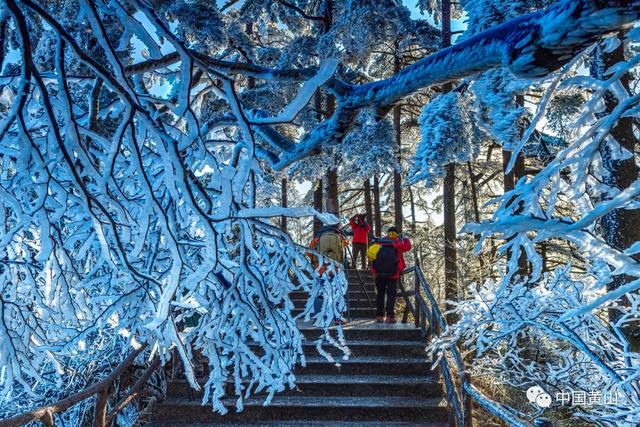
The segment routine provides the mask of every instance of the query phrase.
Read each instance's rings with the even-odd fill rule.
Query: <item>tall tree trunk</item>
[[[503,162],[503,188],[505,193],[514,189],[516,184],[520,178],[524,176],[525,172],[525,159],[521,152],[519,153],[513,168],[509,173],[506,173],[507,168],[511,160],[512,155],[512,151],[502,150]],[[529,265],[526,254],[522,253],[519,258],[518,262],[519,276],[523,278],[528,277]],[[510,253],[506,256],[510,257]]]
[[[380,184],[378,175],[375,175],[374,178],[373,189],[374,211],[374,218],[375,216],[374,225],[374,230],[377,237],[381,237],[382,227],[381,209],[380,200]]]
[[[417,234],[417,220],[416,211],[415,200],[413,188],[409,185],[408,190],[410,202],[411,222],[411,228],[412,238],[415,239]],[[415,263],[419,265],[420,260],[418,255],[420,247],[420,243],[414,240],[413,248]]]
[[[472,163],[467,161],[467,166],[469,177],[471,196],[473,210],[474,216],[474,221],[479,224],[480,221],[480,213],[478,200],[477,185],[477,177],[473,170]],[[477,278],[479,282],[483,281],[485,267],[484,258],[481,252],[478,257],[479,267],[480,271]],[[479,241],[479,235],[474,236],[476,242]]]
[[[444,168],[446,170],[443,187],[444,252],[445,286],[445,297],[447,301],[457,301],[459,296],[457,278],[456,226],[455,197],[455,164],[451,163]],[[447,315],[447,322],[450,324],[457,322],[457,316],[454,312]],[[453,309],[453,304],[447,302],[445,305],[447,311]]]
[[[620,250],[627,249],[636,242],[640,240],[640,210],[617,209],[605,216],[600,223],[603,237],[608,244]],[[634,155],[624,160],[617,160],[613,158],[608,146],[603,146],[600,150],[604,166],[610,173],[605,182],[610,186],[623,190],[627,188],[638,179],[640,172]],[[638,139],[634,136],[633,118],[627,117],[619,120],[615,127],[611,130],[611,134],[620,146],[634,154],[638,148]],[[599,79],[603,79],[605,71],[617,63],[625,60],[625,47],[623,42],[619,47],[612,52],[606,54],[597,49],[596,56],[596,64],[592,69],[592,74]],[[622,330],[633,351],[640,352],[640,321],[635,321],[626,325]],[[625,275],[615,275],[607,286],[608,291],[613,291],[628,283],[632,278]],[[605,99],[606,108],[609,113],[618,105],[616,97],[612,93],[608,93]],[[609,320],[613,323],[620,319],[621,315],[620,309],[613,308],[609,310]],[[630,90],[631,76],[627,73],[620,80],[625,89]],[[629,301],[623,298],[622,305],[628,307]],[[623,40],[623,33],[618,36]]]
[[[503,159],[503,178],[504,176],[503,187],[505,193],[514,189],[516,184],[525,174],[525,159],[522,153],[518,153],[514,166],[510,172],[506,173],[507,168],[511,160],[512,152],[505,150],[502,151]],[[518,262],[519,276],[523,278],[528,277],[529,273],[529,263],[526,254],[522,253],[519,258]],[[516,102],[518,105],[523,107],[525,101],[524,96],[519,94],[520,95],[516,95]],[[520,134],[523,134],[525,130],[523,127]]]
[[[417,231],[417,220],[415,204],[415,199],[413,190],[411,186],[410,185],[408,189],[410,201],[411,221],[411,231],[414,237]]]
[[[323,212],[323,183],[322,179],[318,179],[316,183],[316,187],[313,194],[313,201],[314,209],[319,212]],[[315,218],[313,223],[313,227],[314,235],[320,232],[323,224],[321,221]]]
[[[287,178],[282,178],[281,183],[281,203],[282,207],[287,208],[288,206],[288,182]],[[288,225],[286,216],[281,216],[281,227],[284,232],[287,232]]]
[[[327,184],[326,207],[326,211],[339,215],[340,213],[339,199],[338,176],[337,165],[335,169],[331,169],[326,173]],[[331,95],[327,95],[326,100],[326,111],[328,116],[331,116],[335,111],[335,98]]]
[[[313,196],[313,203],[314,209],[318,212],[323,212],[324,208],[323,201],[323,180],[319,178],[315,184]],[[319,123],[322,119],[322,93],[319,91],[317,91],[314,97],[314,104],[316,112],[316,116]],[[323,225],[321,221],[314,217],[313,225],[313,229],[314,235],[317,235],[320,231]]]
[[[403,230],[403,222],[404,218],[403,211],[402,188],[402,176],[401,171],[402,165],[401,134],[402,136],[401,125],[401,109],[398,105],[393,108],[393,122],[395,138],[396,158],[399,169],[394,170],[393,178],[394,212],[394,218],[395,226],[401,234]],[[401,71],[401,67],[399,53],[399,43],[395,42],[394,63],[394,73],[396,74]]]
[[[338,215],[340,214],[339,199],[338,177],[337,166],[333,169],[331,169],[326,173],[327,184],[326,207],[326,211]],[[331,30],[333,19],[333,4],[332,0],[324,0],[323,9],[322,33],[325,34]],[[327,117],[331,117],[335,111],[335,97],[327,93],[326,98],[326,110],[325,110]]]
[[[511,160],[512,152],[503,149],[503,187],[505,193],[514,189],[516,183],[524,174],[524,168],[525,164],[524,157],[520,154],[519,154],[513,169],[508,173],[506,173],[507,166]]]
[[[364,182],[364,198],[366,218],[368,224],[371,225],[373,224],[373,211],[371,189],[371,185],[369,179],[365,179]],[[370,229],[369,236],[369,240],[371,240],[373,236],[373,228]]]
[[[331,169],[326,173],[327,187],[326,207],[325,211],[338,215],[340,214],[339,202],[338,185],[338,174],[336,169]]]
[[[446,301],[458,301],[457,265],[456,240],[455,185],[455,164],[451,163],[445,167],[445,176],[443,185],[444,245],[445,294]],[[445,48],[451,45],[451,0],[442,0],[442,47]],[[457,322],[457,316],[454,312],[447,315],[447,322],[450,324]],[[444,93],[450,91],[452,88],[451,84],[447,84],[443,89]],[[449,312],[454,306],[448,302],[444,305]]]

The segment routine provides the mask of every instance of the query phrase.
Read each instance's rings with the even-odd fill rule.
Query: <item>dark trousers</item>
[[[381,316],[386,315],[388,317],[395,317],[395,305],[398,281],[398,279],[393,279],[376,276],[375,280],[377,295],[377,310],[376,315]],[[385,312],[385,296],[386,298],[386,314]]]
[[[358,265],[358,258],[361,257],[361,269],[367,269],[367,252],[368,248],[366,243],[353,243],[353,256],[354,268],[358,268],[357,263]]]

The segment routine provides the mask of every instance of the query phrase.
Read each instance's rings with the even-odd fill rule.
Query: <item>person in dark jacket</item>
[[[377,293],[377,305],[376,320],[380,323],[385,322],[394,325],[397,321],[395,317],[395,305],[398,283],[402,272],[406,266],[403,255],[403,253],[409,251],[412,246],[408,238],[399,236],[398,231],[396,227],[389,227],[386,238],[378,240],[375,244],[370,247],[367,254],[370,261],[372,261],[372,271],[375,276],[376,289]],[[385,305],[385,296],[386,298],[386,308]]]
[[[354,268],[357,268],[358,259],[361,258],[361,268],[366,270],[367,266],[368,233],[371,231],[371,226],[366,222],[365,215],[359,214],[349,218],[349,223],[353,232],[352,243]]]

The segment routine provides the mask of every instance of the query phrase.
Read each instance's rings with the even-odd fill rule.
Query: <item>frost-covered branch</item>
[[[317,271],[305,251],[269,222],[272,213],[257,206],[256,188],[264,182],[248,111],[242,103],[231,72],[219,63],[214,67],[192,51],[143,2],[65,2],[59,5],[7,0],[8,24],[15,32],[20,78],[10,80],[3,88],[0,128],[0,357],[5,369],[0,377],[1,401],[10,402],[56,384],[60,377],[43,377],[43,368],[53,366],[63,375],[70,357],[97,357],[86,349],[101,348],[95,340],[109,335],[124,347],[135,342],[155,343],[154,351],[165,362],[175,349],[194,388],[202,387],[193,367],[196,350],[207,356],[211,374],[205,384],[205,400],[221,413],[226,380],[233,380],[242,397],[261,389],[273,394],[293,385],[293,368],[305,359],[289,293],[299,289],[310,293],[309,305],[300,316],[326,330],[343,311],[346,279],[336,265],[316,254],[330,268]],[[279,117],[292,121],[318,86],[332,76],[336,63],[331,63],[302,87],[300,95]],[[135,34],[155,58],[136,66],[122,48]],[[203,101],[219,102],[220,121],[207,132],[202,111]],[[237,141],[229,152],[206,142],[221,130]],[[174,75],[168,94],[157,94],[155,80],[162,69]],[[53,61],[41,61],[36,54],[43,40],[52,40]],[[163,40],[162,49],[176,52],[162,58],[149,31],[150,25]],[[343,347],[344,339],[327,335],[321,339]],[[314,216],[316,211],[300,210],[285,213]],[[32,44],[31,33],[42,34],[39,45]],[[314,300],[323,298],[322,310],[314,311]],[[244,383],[245,372],[251,372],[252,383]],[[145,24],[131,22],[144,14]],[[130,15],[132,4],[141,14]],[[73,74],[86,75],[86,79],[69,77]]]
[[[640,2],[619,0],[608,2],[588,0],[562,0],[543,11],[526,15],[490,29],[451,47],[440,51],[409,66],[387,80],[342,88],[336,92],[338,107],[333,116],[321,124],[302,139],[292,151],[284,153],[274,167],[281,169],[306,156],[321,146],[330,146],[339,143],[354,121],[355,111],[366,106],[383,106],[390,105],[409,95],[427,87],[461,79],[488,70],[505,66],[518,77],[537,78],[546,76],[569,62],[583,50],[611,32],[630,27],[640,15]]]

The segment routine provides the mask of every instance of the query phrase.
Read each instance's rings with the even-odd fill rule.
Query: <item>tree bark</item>
[[[371,185],[369,179],[365,179],[364,182],[364,198],[366,219],[368,224],[371,225],[373,224],[373,211],[371,189]],[[373,239],[373,226],[369,232],[369,240]]]
[[[457,266],[456,239],[455,185],[455,164],[452,163],[445,166],[445,176],[443,185],[444,247],[445,292],[445,298],[447,302],[445,304],[446,311],[453,310],[453,305],[449,301],[458,301]],[[451,44],[451,0],[442,0],[442,47],[447,49]],[[447,314],[447,322],[450,324],[456,323],[458,317],[454,312]],[[450,83],[443,86],[443,92],[448,92],[453,88]]]
[[[447,301],[445,305],[447,311],[452,310],[454,305],[448,301],[457,301],[459,296],[457,278],[456,226],[455,197],[455,164],[451,163],[446,166],[446,172],[443,187],[444,243],[445,294],[445,297]],[[447,323],[452,324],[457,321],[457,316],[454,312],[447,315]]]
[[[519,154],[513,169],[508,173],[506,173],[507,166],[511,160],[512,152],[503,149],[503,187],[505,193],[514,189],[517,182],[524,174],[525,161],[523,155]]]
[[[403,233],[403,225],[404,219],[402,193],[402,176],[401,171],[402,163],[401,134],[402,136],[401,125],[401,109],[399,105],[396,105],[393,109],[393,122],[395,138],[396,158],[399,169],[394,170],[393,178],[394,212],[394,217],[395,227],[398,229],[399,233]],[[401,69],[400,59],[398,50],[399,46],[398,42],[395,43],[394,62],[394,74],[399,72]]]
[[[467,166],[469,177],[471,196],[473,210],[474,216],[474,220],[476,223],[480,223],[480,213],[478,200],[477,185],[477,177],[473,170],[472,163],[467,161]],[[483,280],[485,267],[484,262],[484,258],[481,252],[478,257],[479,267],[480,271],[477,278],[481,283]],[[479,236],[476,235],[475,238],[476,242],[479,241]]]
[[[281,203],[282,207],[287,208],[288,206],[288,182],[287,178],[282,178],[281,183]],[[288,224],[287,217],[283,215],[281,218],[281,227],[284,232],[288,232]]]
[[[502,151],[503,161],[503,188],[505,193],[513,190],[519,179],[525,175],[525,159],[521,152],[519,153],[513,168],[509,173],[506,173],[507,167],[511,160],[512,152],[505,150]],[[529,265],[526,254],[522,253],[519,258],[518,262],[519,270],[519,276],[522,278],[528,277]],[[509,253],[508,257],[510,257]]]
[[[313,194],[313,201],[314,209],[319,212],[323,212],[323,183],[322,179],[316,180],[316,187]],[[313,223],[313,227],[314,235],[320,232],[323,224],[319,219],[315,218]]]
[[[381,208],[380,203],[380,184],[378,175],[375,175],[374,178],[373,190],[374,210],[375,221],[374,224],[375,235],[380,238],[382,230]]]
[[[326,174],[327,184],[326,211],[332,213],[336,215],[340,214],[339,202],[338,185],[338,174],[336,169],[330,169]]]
[[[330,169],[326,174],[327,184],[326,211],[338,215],[340,214],[339,199],[338,176],[337,165],[334,169]],[[333,19],[333,4],[331,0],[325,0],[323,10],[323,25],[322,32],[325,34],[331,30]],[[326,115],[329,117],[334,114],[336,107],[336,101],[334,95],[326,94]]]
[[[511,160],[512,154],[510,151],[503,150],[503,174],[504,178],[503,187],[505,193],[514,189],[519,179],[525,176],[526,172],[525,158],[522,152],[518,153],[513,169],[508,173],[506,173],[508,165]],[[519,258],[518,263],[519,276],[524,279],[529,276],[529,263],[526,254],[522,253]],[[524,108],[524,95],[516,95],[516,104]],[[525,130],[523,126],[520,133],[522,135]]]

